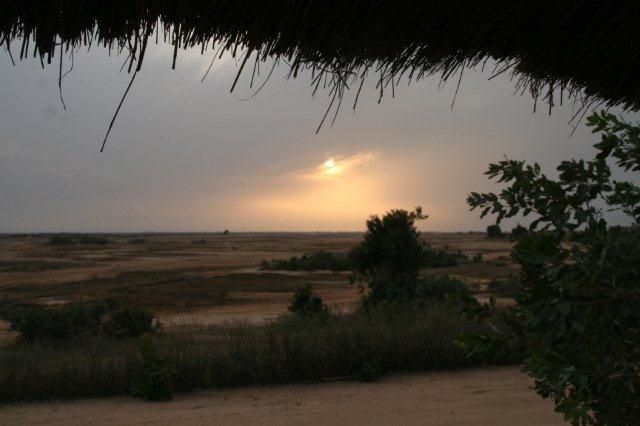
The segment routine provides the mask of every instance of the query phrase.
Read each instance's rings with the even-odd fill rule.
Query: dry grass
[[[468,358],[453,342],[464,332],[486,330],[484,326],[469,319],[457,309],[440,305],[432,305],[425,308],[406,305],[380,308],[339,316],[322,316],[307,318],[286,317],[265,325],[234,323],[207,328],[193,327],[164,332],[154,338],[161,355],[169,359],[174,389],[180,393],[196,389],[230,387],[249,385],[318,381],[336,377],[349,378],[357,377],[372,378],[379,374],[403,371],[430,371],[518,361],[518,353],[502,353],[499,358]],[[64,343],[17,344],[0,350],[0,401],[82,398],[130,394],[140,367],[137,339],[112,340],[101,337],[78,342]]]
[[[20,59],[39,55],[43,63],[56,63],[62,76],[65,55],[81,46],[96,44],[129,53],[128,72],[140,71],[148,43],[161,38],[174,44],[173,65],[181,48],[197,46],[205,53],[221,48],[232,53],[242,64],[241,69],[253,79],[258,63],[272,57],[290,64],[292,77],[307,69],[312,70],[316,87],[328,86],[336,108],[348,87],[356,87],[369,76],[376,83],[381,97],[392,91],[401,76],[416,80],[436,73],[444,80],[461,79],[464,68],[483,66],[488,57],[496,63],[494,74],[510,71],[516,78],[516,91],[529,91],[535,99],[544,99],[550,108],[561,100],[554,98],[555,89],[563,90],[565,96],[581,94],[586,105],[600,101],[637,110],[640,106],[640,82],[635,77],[640,69],[640,55],[631,40],[640,33],[636,24],[640,15],[640,6],[632,0],[603,5],[592,1],[577,2],[569,0],[543,3],[522,1],[456,2],[437,0],[415,2],[325,1],[321,2],[297,1],[251,4],[233,1],[162,1],[142,0],[119,2],[115,8],[90,0],[27,0],[5,3],[0,19],[0,43]]]

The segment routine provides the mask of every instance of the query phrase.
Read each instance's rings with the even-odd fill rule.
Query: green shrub
[[[472,295],[467,285],[462,281],[446,276],[437,276],[433,277],[425,277],[420,279],[418,283],[415,297],[417,301],[433,301],[449,303],[463,308],[474,307],[478,305],[477,300]]]
[[[60,340],[79,339],[99,334],[101,327],[101,318],[106,312],[104,305],[88,305],[77,304],[58,308],[27,307],[13,313],[9,319],[11,330],[19,332],[22,339],[31,342],[42,339],[56,339]]]
[[[479,252],[472,257],[472,262],[475,263],[481,263],[483,260],[483,254]]]
[[[467,260],[466,256],[459,251],[454,253],[451,253],[445,250],[439,249],[433,249],[427,246],[424,249],[424,260],[422,266],[426,268],[433,268],[452,267],[457,266],[460,260]]]
[[[326,252],[321,250],[308,254],[304,254],[300,257],[294,256],[288,259],[275,259],[262,261],[261,266],[262,271],[263,270],[307,271],[328,270],[336,272],[350,270],[352,267],[350,260],[346,255],[338,253]]]
[[[115,305],[109,309],[107,317],[103,318],[102,331],[105,335],[115,337],[135,337],[152,332],[157,331],[159,325],[154,314],[147,309],[139,307],[131,307]]]
[[[13,311],[8,319],[12,330],[19,332],[21,339],[30,342],[49,339],[60,340],[83,339],[93,336],[102,335],[117,337],[138,336],[142,334],[154,331],[157,327],[154,315],[150,312],[142,308],[128,307],[108,302],[101,303],[74,304],[56,308],[28,307]]]
[[[424,263],[425,253],[425,247],[415,226],[415,222],[426,218],[419,206],[414,211],[410,212],[403,210],[392,210],[382,217],[373,216],[366,222],[367,230],[363,241],[352,250],[351,254],[354,264],[354,270],[356,278],[366,283],[370,291],[366,298],[366,303],[377,303],[383,301],[403,300],[410,299],[415,293],[419,272]]]
[[[587,121],[594,131],[602,133],[595,158],[591,161],[579,160],[564,161],[557,167],[558,179],[554,180],[543,174],[539,165],[506,159],[490,166],[486,175],[508,185],[499,195],[471,193],[467,201],[471,207],[495,214],[498,222],[519,214],[536,216],[530,227],[530,233],[520,238],[511,255],[521,266],[522,293],[508,325],[509,333],[495,340],[483,336],[472,338],[468,346],[476,353],[480,350],[500,348],[500,344],[522,339],[526,348],[525,371],[534,378],[537,392],[544,398],[551,398],[560,412],[575,425],[596,424],[626,425],[637,424],[640,417],[640,374],[640,294],[637,289],[640,278],[640,189],[629,175],[627,181],[612,180],[611,160],[621,172],[640,171],[640,126],[630,124],[609,113],[594,113]],[[634,224],[626,229],[608,227],[602,211],[621,211]]]
[[[296,290],[292,298],[288,308],[290,312],[300,316],[311,315],[315,315],[327,312],[327,307],[322,298],[314,294],[310,285],[307,285]]]
[[[169,362],[167,358],[160,355],[150,335],[147,334],[141,337],[140,346],[140,355],[141,359],[140,370],[137,380],[132,393],[136,397],[143,398],[150,401],[165,401],[173,399],[172,380],[172,372],[169,366]]]

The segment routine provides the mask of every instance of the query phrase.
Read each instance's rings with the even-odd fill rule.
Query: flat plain
[[[283,259],[320,250],[346,254],[363,236],[357,233],[212,233],[208,234],[106,234],[107,244],[51,245],[46,235],[16,235],[0,237],[0,303],[7,305],[35,305],[50,306],[109,298],[131,305],[145,306],[154,309],[164,326],[170,328],[200,324],[218,324],[230,321],[265,322],[285,313],[292,294],[299,287],[309,283],[333,310],[342,311],[354,309],[360,297],[360,287],[350,283],[348,272],[314,271],[263,271],[260,263],[266,259]],[[561,424],[551,404],[539,398],[531,389],[532,383],[516,366],[450,372],[389,376],[379,382],[367,384],[344,382],[219,390],[179,395],[173,402],[151,405],[126,398],[50,403],[30,403],[1,407],[0,424],[84,424],[89,418],[93,424],[204,424],[258,424],[267,420],[273,424],[386,424],[402,418],[405,424]],[[517,267],[508,259],[512,244],[508,239],[490,240],[480,233],[423,233],[423,237],[432,247],[465,254],[469,259],[482,257],[481,261],[463,261],[458,266],[424,270],[422,274],[446,274],[464,280],[479,300],[488,300],[490,283],[518,273]],[[17,336],[0,322],[0,345],[10,345]],[[498,303],[510,303],[509,298],[501,298]]]
[[[165,326],[175,326],[187,322],[212,324],[233,320],[260,322],[274,318],[285,312],[292,293],[301,286],[308,284],[333,308],[339,310],[352,309],[359,299],[359,286],[350,284],[348,272],[313,271],[262,271],[259,264],[266,259],[281,259],[321,250],[346,254],[363,236],[358,233],[244,233],[212,234],[116,234],[103,236],[109,241],[105,244],[51,245],[47,236],[3,236],[0,240],[0,303],[52,306],[76,302],[111,299],[132,305],[143,305],[156,311]],[[505,279],[519,270],[508,258],[512,243],[508,239],[488,240],[482,233],[423,233],[423,237],[432,247],[461,252],[471,258],[480,252],[483,260],[479,262],[464,262],[454,267],[423,270],[423,274],[446,274],[466,281],[480,299],[487,299],[486,285],[493,279]],[[0,342],[6,342],[10,337],[5,324],[1,324]]]

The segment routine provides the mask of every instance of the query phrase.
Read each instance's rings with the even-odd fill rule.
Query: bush
[[[262,261],[261,266],[262,270],[306,271],[329,270],[334,272],[351,270],[352,264],[347,256],[343,254],[321,251],[317,251],[309,254],[304,254],[300,257],[295,256],[288,259],[275,259]]]
[[[419,280],[416,292],[416,301],[432,301],[449,303],[464,309],[477,306],[478,302],[472,295],[469,289],[465,283],[459,280],[445,276],[437,276],[433,277],[426,277]]]
[[[627,123],[611,114],[603,112],[589,117],[587,124],[602,133],[600,142],[595,145],[598,154],[592,161],[564,161],[558,167],[558,180],[551,179],[542,173],[539,165],[506,159],[490,166],[486,174],[509,186],[498,195],[471,193],[467,201],[470,206],[497,215],[497,222],[522,212],[524,216],[533,213],[537,216],[530,226],[530,234],[520,238],[511,255],[521,266],[522,292],[509,324],[510,333],[499,339],[476,338],[469,346],[479,350],[496,348],[515,339],[524,339],[526,349],[525,370],[534,378],[537,392],[543,397],[552,399],[558,411],[574,424],[637,424],[640,414],[640,374],[640,292],[640,188],[631,181],[614,181],[608,161],[612,160],[622,171],[640,171],[640,126]],[[619,210],[634,224],[626,229],[609,227],[602,214],[603,210]]]
[[[300,316],[315,315],[327,312],[327,307],[322,298],[314,294],[310,285],[304,286],[295,291],[288,308],[290,312]]]
[[[93,336],[102,335],[117,337],[135,336],[154,331],[157,327],[154,315],[150,312],[142,308],[125,307],[109,302],[94,304],[74,304],[58,308],[29,307],[14,311],[8,319],[12,330],[19,332],[22,339],[29,342],[49,339],[60,340],[85,339]]]
[[[425,254],[425,247],[415,226],[415,221],[427,218],[422,213],[421,207],[417,207],[414,211],[410,212],[403,210],[392,210],[382,217],[372,216],[366,223],[367,231],[362,242],[351,251],[356,278],[366,283],[370,290],[367,296],[367,303],[376,303],[381,301],[404,300],[410,299],[415,293],[419,272],[424,262]]]
[[[107,312],[107,317],[103,319],[101,332],[108,336],[117,337],[135,337],[152,332],[157,331],[159,325],[155,316],[152,312],[147,309],[139,307],[130,307],[117,305],[113,305]]]
[[[142,336],[140,343],[140,353],[141,361],[140,370],[137,381],[132,392],[133,396],[146,399],[150,401],[167,401],[173,399],[172,382],[172,372],[169,366],[168,358],[160,356],[158,351],[149,334]]]
[[[101,319],[105,312],[103,305],[83,305],[78,304],[59,308],[27,307],[13,313],[9,319],[11,330],[19,332],[22,339],[31,342],[42,339],[57,339],[61,340],[78,339],[97,335],[101,327]]]
[[[435,250],[427,246],[424,249],[424,260],[422,266],[426,268],[432,268],[453,267],[458,265],[459,260],[467,260],[466,256],[459,251],[454,253],[451,253],[445,250],[439,249]]]
[[[502,238],[503,236],[502,230],[498,224],[493,224],[495,225],[489,225],[486,230],[487,238],[491,239],[495,239]]]

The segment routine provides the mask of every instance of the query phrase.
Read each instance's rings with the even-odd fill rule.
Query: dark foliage
[[[528,234],[529,232],[527,228],[519,224],[516,227],[512,228],[511,233],[510,231],[511,240],[513,241],[517,241]]]
[[[75,240],[72,236],[63,234],[58,234],[60,235],[53,235],[49,237],[48,243],[51,245],[58,245],[62,246],[67,245],[71,245],[75,244]]]
[[[289,307],[288,306],[289,311],[297,315],[301,316],[322,314],[327,312],[327,307],[322,298],[313,293],[311,285],[307,285],[296,290],[291,300]]]
[[[451,304],[459,307],[463,309],[479,307],[477,300],[472,295],[467,285],[463,282],[459,280],[445,276],[436,276],[434,277],[424,277],[419,280],[416,290],[415,299],[416,303],[421,303],[425,301]]]
[[[494,225],[489,225],[486,230],[487,238],[492,239],[496,239],[501,238],[503,237],[503,233],[500,226],[497,224],[492,224]]]
[[[24,342],[0,349],[0,401],[37,400],[82,398],[129,394],[140,386],[138,396],[167,395],[166,389],[182,392],[198,389],[233,387],[247,385],[319,381],[326,378],[351,377],[362,380],[371,380],[379,375],[394,372],[418,372],[520,362],[521,353],[505,351],[495,354],[469,356],[453,341],[464,333],[491,333],[484,321],[472,320],[457,307],[435,303],[424,304],[406,303],[402,304],[381,304],[346,315],[299,316],[287,315],[272,323],[257,325],[237,323],[209,328],[184,329],[156,333],[150,355],[141,357],[139,338],[116,339],[100,336],[82,342],[70,341],[62,345],[52,341],[43,341],[32,345]]]
[[[553,180],[542,174],[539,166],[509,159],[490,165],[487,175],[510,185],[498,195],[472,193],[467,200],[471,207],[483,209],[482,215],[492,212],[500,220],[514,216],[520,212],[537,216],[530,226],[530,233],[522,237],[514,248],[512,256],[522,267],[522,293],[513,312],[509,332],[502,341],[521,339],[526,347],[525,369],[534,378],[539,395],[552,398],[558,411],[574,424],[591,424],[634,425],[640,417],[640,241],[640,189],[630,181],[613,181],[608,161],[612,160],[625,171],[640,171],[640,128],[605,112],[588,117],[588,125],[601,135],[601,141],[594,146],[598,152],[594,160],[564,161],[558,166],[559,180]],[[608,227],[599,205],[625,213],[634,223],[628,228]],[[475,336],[469,343],[474,350],[498,349],[500,341]]]
[[[142,336],[140,344],[140,354],[141,360],[138,378],[132,393],[136,397],[143,398],[150,401],[165,401],[173,399],[172,373],[168,358],[161,356],[150,335]]]
[[[288,259],[281,259],[263,260],[261,263],[261,270],[277,271],[279,270],[288,271],[318,271],[327,270],[335,272],[346,271],[352,271],[354,267],[353,259],[347,254],[327,252],[321,250],[308,254],[304,254],[300,257],[294,256]],[[436,268],[457,266],[461,260],[463,261],[467,260],[466,256],[460,252],[451,253],[442,249],[434,249],[423,243],[423,259],[421,267],[426,268]]]
[[[522,286],[519,279],[515,276],[511,276],[506,279],[494,279],[489,282],[488,287],[488,291],[493,295],[506,297],[510,297],[516,299],[522,294]]]
[[[157,327],[155,316],[144,308],[122,306],[112,302],[103,302],[105,303],[74,304],[58,308],[26,307],[13,311],[8,318],[12,330],[18,331],[22,339],[29,342],[48,339],[61,340],[72,340],[83,339],[99,335],[118,337],[140,336],[144,333],[153,332]]]
[[[410,212],[403,210],[392,210],[382,217],[372,216],[366,223],[367,231],[362,242],[353,249],[350,256],[353,260],[356,278],[366,283],[370,291],[366,297],[369,303],[376,303],[380,301],[407,300],[415,295],[419,272],[424,262],[425,246],[420,239],[420,235],[415,226],[415,221],[425,219],[419,206],[414,211]]]
[[[304,254],[300,257],[294,256],[288,259],[280,259],[264,260],[261,264],[261,270],[307,271],[330,270],[335,272],[340,271],[346,271],[352,269],[352,264],[349,258],[344,254],[321,251],[317,251],[309,254]]]
[[[88,245],[106,245],[112,242],[108,239],[102,236],[90,235],[80,235],[78,238],[78,242],[79,244]]]
[[[451,253],[445,250],[432,248],[425,244],[424,251],[424,258],[422,267],[427,268],[432,268],[453,267],[458,265],[460,261],[466,261],[467,257],[459,251],[454,253]]]

